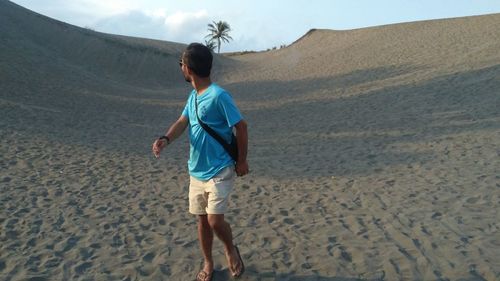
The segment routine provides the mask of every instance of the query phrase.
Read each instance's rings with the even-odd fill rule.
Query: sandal
[[[238,274],[233,274],[234,279],[235,278],[238,278],[242,276],[245,270],[245,267],[238,248],[237,246],[234,246],[236,251],[238,255],[239,260],[241,267],[240,273]]]

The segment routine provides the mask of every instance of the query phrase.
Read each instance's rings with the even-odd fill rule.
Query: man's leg
[[[214,262],[212,258],[212,244],[214,240],[214,233],[208,222],[207,215],[198,215],[198,239],[200,243],[201,250],[203,254],[204,263],[203,270],[204,271],[209,274],[214,270]]]
[[[213,230],[219,239],[223,242],[225,249],[226,256],[228,260],[230,272],[235,276],[239,276],[242,272],[243,266],[240,261],[239,256],[234,246],[233,241],[232,233],[230,225],[224,220],[224,214],[208,214],[208,222],[210,226]]]
[[[198,215],[198,237],[200,244],[201,249],[204,257],[204,266],[203,271],[210,275],[212,272],[214,267],[212,255],[213,231],[208,221],[207,215]]]

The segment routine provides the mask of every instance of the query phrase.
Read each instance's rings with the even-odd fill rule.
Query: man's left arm
[[[249,173],[249,169],[247,159],[248,143],[248,139],[247,124],[245,120],[242,120],[234,125],[236,130],[236,137],[238,149],[238,159],[236,163],[236,172],[238,176],[243,176]]]

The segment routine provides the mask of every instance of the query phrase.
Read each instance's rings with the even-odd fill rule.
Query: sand
[[[500,280],[500,150],[500,14],[492,15],[401,24],[347,31],[313,30],[287,48],[268,52],[216,57],[214,79],[231,92],[249,124],[249,154],[250,174],[238,180],[227,217],[248,269],[242,280]],[[179,116],[191,85],[184,83],[177,62],[185,45],[99,33],[52,20],[4,0],[0,2],[0,257],[0,280],[192,280],[202,263],[196,235],[196,218],[187,213],[187,170],[188,144],[186,135],[171,145],[157,161],[150,152],[151,143]],[[216,265],[215,280],[230,280],[221,245],[217,240],[213,249]]]

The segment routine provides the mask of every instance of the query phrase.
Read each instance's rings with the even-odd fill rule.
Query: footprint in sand
[[[330,256],[334,256],[334,252],[333,251],[334,247],[338,245],[337,242],[337,238],[334,236],[328,238],[329,246],[328,244],[327,250]]]
[[[430,217],[433,219],[440,219],[442,215],[442,213],[438,212],[434,212],[432,216]]]
[[[66,244],[63,250],[63,252],[66,252],[70,250],[75,247],[80,239],[79,237],[71,237],[66,240]]]
[[[111,246],[114,247],[119,247],[123,245],[123,241],[121,239],[120,235],[118,234],[114,236],[113,235]]]
[[[149,276],[153,273],[154,269],[153,267],[145,266],[140,266],[142,267],[138,267],[137,270],[140,275],[144,277],[148,277]]]
[[[85,273],[86,271],[87,270],[92,267],[92,262],[85,262],[75,267],[75,272],[79,275],[81,275]]]
[[[26,246],[32,248],[36,246],[37,239],[35,238],[31,238],[26,244]]]
[[[150,263],[155,257],[156,256],[155,253],[151,252],[147,253],[146,255],[144,255],[142,259],[143,259],[143,261]]]
[[[421,231],[425,234],[429,236],[432,236],[432,234],[425,226],[421,226]]]
[[[305,264],[304,262],[301,266],[301,268],[306,269],[311,269],[312,267],[307,261]]]
[[[169,266],[170,265],[164,264],[160,264],[160,270],[164,275],[169,276],[171,275],[171,270]]]
[[[44,277],[38,276],[34,276],[36,277],[32,277],[28,279],[25,280],[29,281],[46,281],[50,280]]]
[[[54,257],[46,261],[44,265],[45,268],[54,268],[60,265],[62,261],[62,258],[58,257]]]
[[[472,197],[467,199],[466,198],[466,203],[473,204],[474,204],[478,201],[480,197]]]
[[[94,252],[92,249],[86,248],[80,248],[79,250],[80,256],[82,259],[83,260],[87,260],[93,256]]]
[[[38,268],[40,267],[40,260],[41,260],[40,256],[30,256],[26,262],[25,261],[24,267],[27,271],[31,273],[35,273],[39,272]]]
[[[348,252],[344,246],[341,246],[337,249],[339,249],[338,257],[342,259],[347,262],[351,263],[352,261],[352,255]]]

